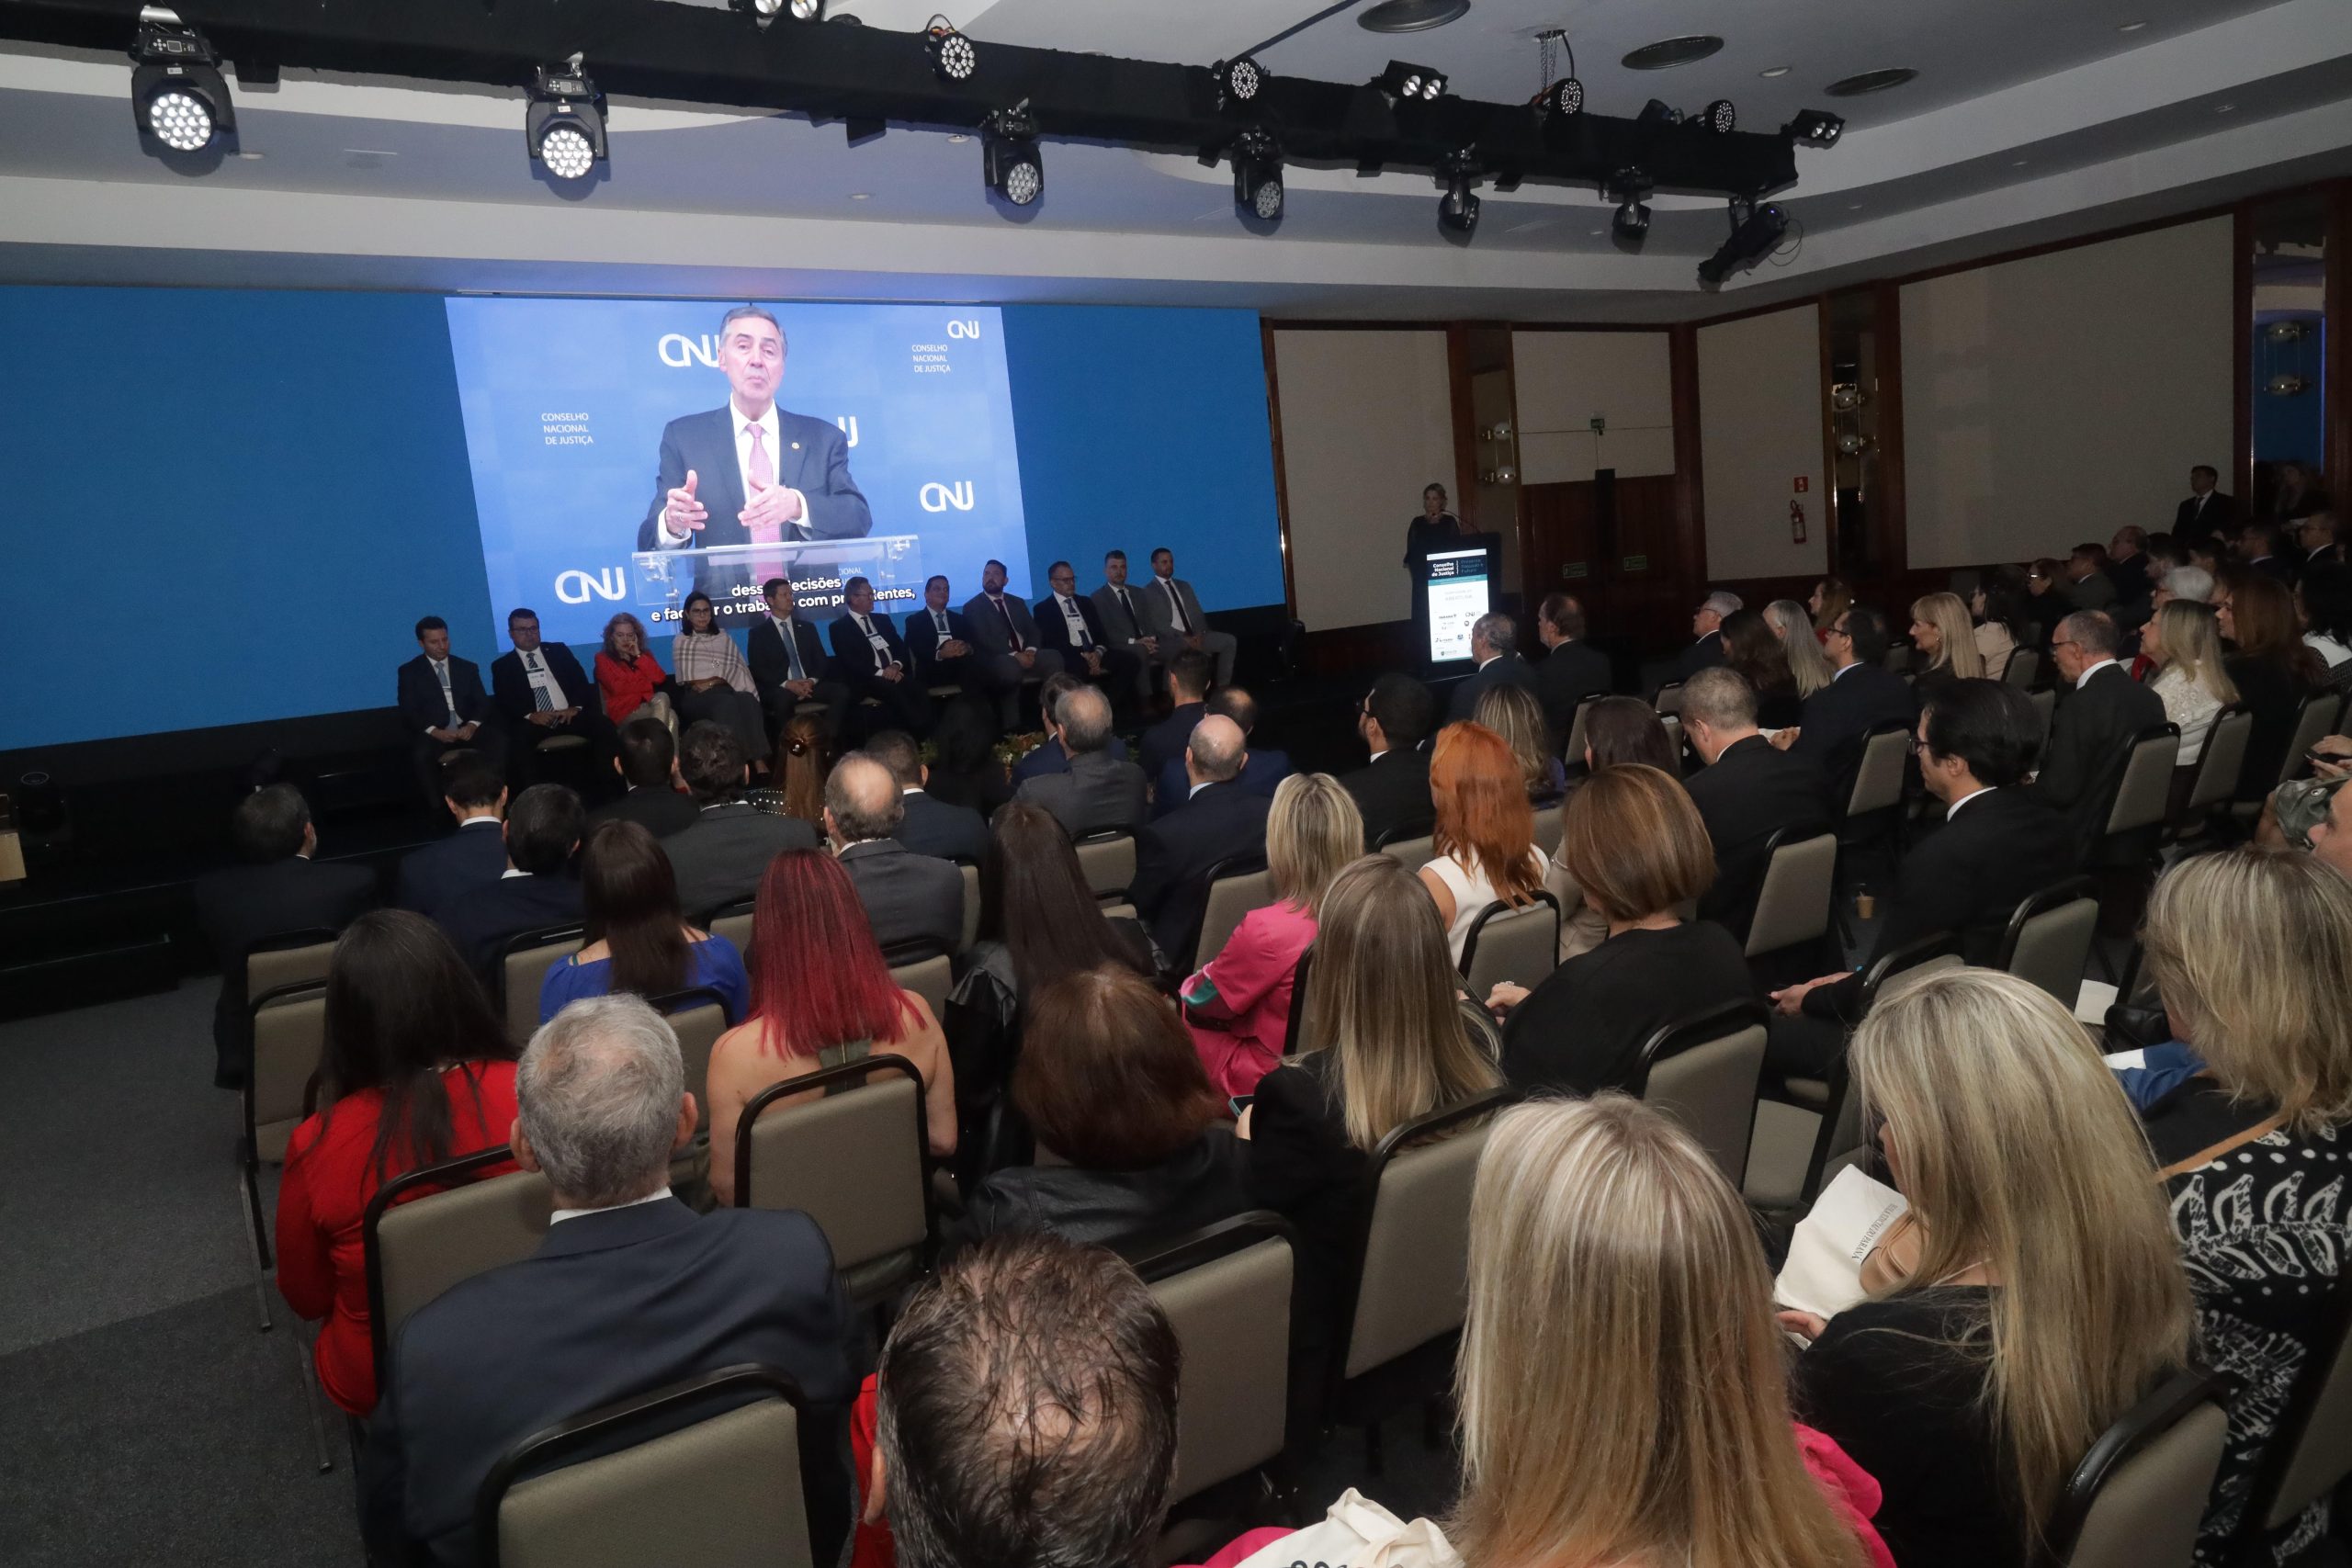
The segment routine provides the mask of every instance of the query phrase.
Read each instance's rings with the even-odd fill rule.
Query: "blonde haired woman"
[[[2239,694],[2225,668],[2216,614],[2209,604],[2176,598],[2159,607],[2143,630],[2141,653],[2159,669],[2147,683],[2162,700],[2165,717],[2181,730],[2178,761],[2184,768],[2197,761],[2219,710],[2238,701]]]
[[[1474,709],[1475,721],[1493,730],[1505,741],[1517,763],[1531,807],[1539,809],[1556,804],[1567,789],[1565,761],[1551,751],[1551,739],[1541,703],[1531,689],[1506,683],[1495,685],[1480,695]]]
[[[1498,1119],[1479,1166],[1470,1217],[1466,1320],[1457,1381],[1465,1483],[1447,1533],[1465,1562],[1486,1568],[1891,1568],[1893,1560],[1868,1519],[1878,1500],[1872,1479],[1821,1435],[1792,1424],[1770,1306],[1770,1282],[1748,1213],[1706,1155],[1664,1115],[1625,1097],[1521,1105]]]
[[[2352,1209],[2343,1196],[2352,1159],[2352,880],[2315,858],[2295,852],[2245,848],[2184,860],[2156,886],[2143,931],[2148,961],[2167,1015],[2208,1067],[2148,1111],[2148,1134],[2171,1194],[2170,1213],[2199,1311],[2201,1359],[2241,1380],[2218,1481],[2200,1533],[2199,1562],[2220,1564],[2244,1508],[2246,1488],[2297,1374],[2324,1353],[2331,1303],[2352,1250]],[[2329,1508],[2323,1500],[2271,1540],[2280,1562],[2327,1531]]]
[[[1299,958],[1316,939],[1317,912],[1333,877],[1359,853],[1363,839],[1363,818],[1351,795],[1329,774],[1293,774],[1277,784],[1267,823],[1267,855],[1273,901],[1249,912],[1216,956],[1186,980],[1180,992],[1196,1046],[1212,1084],[1227,1096],[1249,1096],[1284,1054],[1295,973]]]
[[[1805,606],[1793,600],[1777,600],[1767,605],[1763,614],[1783,644],[1800,699],[1808,696],[1830,684],[1834,675]]]
[[[2030,982],[1992,970],[1955,968],[1898,982],[1878,999],[1851,1041],[1849,1060],[1866,1118],[1883,1122],[1880,1143],[1894,1183],[1910,1202],[1909,1220],[1864,1266],[1873,1296],[1828,1321],[1786,1313],[1781,1321],[1815,1340],[1797,1367],[1798,1408],[1877,1479],[1885,1495],[1876,1523],[1904,1568],[1980,1568],[2040,1562],[2039,1531],[2068,1476],[2102,1431],[2190,1354],[2190,1299],[2143,1136],[2121,1091],[2065,1008]]]
[[[1962,679],[1983,678],[1986,673],[1984,657],[1975,639],[1973,621],[1967,605],[1955,593],[1942,592],[1925,595],[1913,603],[1910,635],[1915,647],[1927,662],[1917,678],[1923,698],[1936,688]]]

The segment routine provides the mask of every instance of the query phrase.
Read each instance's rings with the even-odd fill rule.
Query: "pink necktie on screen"
[[[764,446],[764,428],[755,422],[747,422],[746,427],[752,445],[747,468],[751,497],[755,497],[775,485],[776,477],[772,457]],[[752,580],[761,583],[786,573],[783,556],[762,556],[754,559]],[[781,542],[781,524],[769,523],[746,525],[751,543],[774,544]]]

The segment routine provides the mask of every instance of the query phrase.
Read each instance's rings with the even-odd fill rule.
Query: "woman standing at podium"
[[[1448,494],[1443,485],[1432,482],[1422,491],[1423,512],[1408,522],[1403,564],[1409,576],[1414,633],[1413,660],[1425,660],[1429,652],[1426,558],[1475,537],[1448,508]]]

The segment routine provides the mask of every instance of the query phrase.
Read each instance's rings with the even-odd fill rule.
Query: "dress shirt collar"
[[[1188,801],[1198,795],[1202,791],[1212,786],[1217,781],[1204,781],[1191,784],[1187,796]]]
[[[1994,792],[1996,786],[1981,786],[1950,804],[1947,810],[1947,822],[1951,820],[1962,807],[1984,795]]]
[[[548,1219],[551,1225],[586,1215],[613,1212],[667,1200],[672,1197],[672,1189],[665,1184],[658,1190],[641,1198],[626,1202],[595,1209],[560,1209],[553,1212]]]
[[[1487,659],[1479,661],[1476,667],[1477,671],[1482,671],[1488,665],[1498,660],[1501,656],[1500,654],[1492,654]]]
[[[1850,671],[1860,667],[1860,660],[1838,667],[1833,670],[1833,681],[1841,678]]]
[[[459,830],[486,825],[503,827],[501,820],[494,813],[485,812],[479,815],[471,816],[459,819],[458,826]]]
[[[501,880],[529,877],[531,874],[510,865],[502,874]]]
[[[2109,657],[2102,659],[2086,668],[2075,683],[2075,689],[2079,691],[2099,670],[2109,667],[2120,667],[2117,659]]]
[[[771,611],[768,617],[779,630],[788,636],[792,631],[797,616],[793,615],[779,617]]]

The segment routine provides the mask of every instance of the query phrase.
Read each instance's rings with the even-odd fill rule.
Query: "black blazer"
[[[1685,681],[1700,671],[1725,663],[1722,636],[1718,631],[1709,633],[1698,638],[1680,654],[1676,662],[1676,679]]]
[[[2257,799],[2274,788],[2284,762],[2301,703],[2310,690],[2279,663],[2235,654],[2224,660],[2224,669],[2253,717],[2237,790],[2244,798]]]
[[[1430,782],[1430,752],[1417,748],[1392,750],[1340,780],[1355,800],[1363,819],[1367,852],[1391,829],[1432,819],[1434,808]]]
[[[242,1083],[252,1051],[245,958],[256,944],[273,936],[311,929],[340,930],[377,902],[377,877],[366,866],[306,861],[298,855],[266,864],[233,866],[201,875],[192,888],[198,922],[213,950],[222,978],[213,1023],[220,1081],[225,1087]],[[503,863],[503,838],[494,833],[488,836],[498,841],[502,867]]]
[[[1537,682],[1533,671],[1515,652],[1498,656],[1455,685],[1449,705],[1449,723],[1473,719],[1476,703],[1487,690],[1502,685],[1513,685],[1532,691],[1536,689]]]
[[[652,787],[631,786],[622,796],[596,807],[588,817],[592,826],[610,819],[636,822],[661,840],[684,831],[699,820],[699,808],[693,797],[663,785]]]
[[[1001,1169],[979,1183],[970,1196],[964,1217],[951,1225],[942,1242],[946,1255],[986,1235],[1011,1231],[1046,1232],[1078,1243],[1104,1244],[1148,1236],[1172,1235],[1226,1219],[1250,1207],[1243,1187],[1238,1141],[1229,1126],[1209,1125],[1199,1140],[1158,1164],[1131,1171],[1090,1170],[1069,1166],[1025,1166]]]
[[[878,679],[882,666],[870,641],[859,631],[852,615],[845,610],[831,623],[829,639],[842,676],[854,682]],[[867,617],[892,653],[894,660],[900,665],[907,680],[915,678],[916,667],[906,643],[888,615],[876,611]]]
[[[2209,493],[2201,509],[2198,498],[2192,496],[2182,501],[2177,506],[2173,532],[2175,538],[2185,545],[2209,536],[2233,525],[2237,519],[2236,502],[2231,495],[2216,491]]]
[[[582,922],[584,914],[579,884],[568,874],[502,877],[440,915],[439,921],[471,967],[481,977],[494,998],[502,987],[502,948],[506,941],[524,932]]]
[[[1738,943],[1719,926],[1702,920],[1657,931],[1635,929],[1620,933],[1554,969],[1510,1014],[1504,1027],[1501,1064],[1506,1078],[1517,1089],[1585,1095],[1631,1083],[1641,1046],[1660,1029],[1695,1012],[1752,998],[1755,986]]]
[[[941,662],[936,651],[941,640],[927,604],[906,613],[902,640],[912,660],[910,668],[927,682],[936,680]],[[949,638],[961,641],[976,652],[980,648],[968,620],[961,612],[952,608],[944,612],[948,621]]]
[[[542,643],[539,651],[544,655],[549,672],[561,687],[568,704],[590,715],[602,714],[601,695],[594,679],[584,671],[569,647],[559,643]],[[521,653],[511,650],[493,661],[492,668],[492,693],[498,708],[515,723],[525,722],[537,706]]]
[[[893,839],[863,841],[842,849],[838,858],[858,893],[877,943],[891,956],[922,944],[941,953],[953,953],[960,943],[963,928],[963,880],[961,871],[944,860],[913,852]]]
[[[1973,797],[1905,856],[1899,867],[1893,903],[1874,946],[1873,958],[1942,930],[1958,935],[1968,964],[1986,967],[1996,960],[2010,918],[2026,897],[2062,879],[2075,856],[2067,818],[2025,788],[2004,788]],[[1859,972],[1807,993],[1804,1004],[1807,1013],[1859,1021],[1862,984]]]
[[[763,811],[745,801],[696,807],[696,820],[662,842],[673,869],[681,908],[691,919],[698,919],[725,906],[753,897],[768,866],[777,853],[818,847],[816,828],[803,819]]]
[[[654,550],[668,491],[683,486],[688,469],[696,471],[696,495],[707,510],[707,526],[678,552],[690,555],[695,548],[752,543],[738,516],[746,503],[737,450],[732,400],[724,407],[670,420],[662,434],[654,494],[638,532],[637,550]],[[849,472],[846,437],[841,429],[826,421],[777,409],[779,451],[773,454],[778,483],[801,491],[807,506],[799,521],[787,526],[787,540],[862,537],[871,533],[872,520],[869,506]]]
[[[1035,603],[1033,612],[1038,647],[1068,653],[1083,652],[1070,639],[1069,626],[1052,594]],[[1102,623],[1099,612],[1089,596],[1081,593],[1072,597],[1086,627],[1091,649],[1108,651],[1111,647]]]
[[[1146,730],[1140,739],[1136,761],[1148,779],[1159,780],[1169,761],[1181,761],[1192,734],[1205,713],[1205,703],[1194,702],[1173,705],[1168,716]]]
[[[1206,874],[1219,862],[1264,855],[1270,801],[1232,783],[1210,784],[1176,810],[1147,825],[1138,835],[1136,874],[1129,898],[1148,926],[1161,951],[1189,968],[1192,936],[1205,902]]]
[[[390,1371],[361,1455],[363,1513],[368,1540],[393,1552],[413,1542],[443,1564],[473,1562],[472,1514],[477,1491],[498,1457],[522,1438],[582,1412],[734,1364],[775,1366],[797,1381],[811,1408],[836,1411],[853,1397],[857,1383],[848,1355],[854,1320],[823,1234],[804,1213],[724,1208],[703,1217],[673,1200],[582,1214],[552,1225],[535,1255],[463,1280],[412,1315],[392,1340]],[[837,1465],[818,1470],[839,1481]]]
[[[986,851],[989,834],[986,821],[977,809],[940,800],[922,789],[901,795],[904,816],[892,838],[917,855],[978,863]]]
[[[1577,704],[1588,696],[1609,694],[1614,682],[1610,659],[1583,642],[1566,642],[1552,648],[1543,660],[1532,667],[1533,688],[1543,705],[1555,750],[1565,745]]]
[[[2065,817],[2070,847],[2064,864],[2079,863],[2101,837],[2108,807],[2108,789],[2122,764],[2124,745],[2139,731],[2167,722],[2161,699],[2152,689],[2133,681],[2122,664],[2111,663],[2098,671],[2080,690],[2062,691],[2055,709],[2048,749],[2030,794]],[[2043,883],[2054,879],[2044,869]]]
[[[792,678],[788,656],[774,616],[763,615],[752,624],[747,636],[747,662],[763,698]],[[792,623],[805,677],[811,680],[825,679],[831,673],[831,660],[817,630],[804,617],[795,614]]]
[[[1841,811],[1850,793],[1868,732],[1881,724],[1916,725],[1918,711],[1912,690],[1897,676],[1872,663],[1855,664],[1804,701],[1799,735],[1790,752],[1812,760],[1828,777],[1835,807]]]
[[[429,660],[421,653],[398,668],[396,702],[405,727],[413,733],[444,726],[448,712]],[[492,704],[475,663],[452,655],[448,660],[452,699],[462,722],[480,723],[492,717]]]
[[[435,919],[501,879],[507,863],[503,829],[495,818],[482,818],[461,825],[448,837],[413,851],[401,861],[397,874],[395,904],[399,907]]]
[[[1776,749],[1758,734],[1743,739],[1724,750],[1713,763],[1685,777],[1685,786],[1707,829],[1716,857],[1716,880],[1699,900],[1700,917],[1722,924],[1745,944],[1767,869],[1766,842],[1775,831],[1785,829],[1791,842],[1830,830],[1836,818],[1826,778],[1813,759]]]

